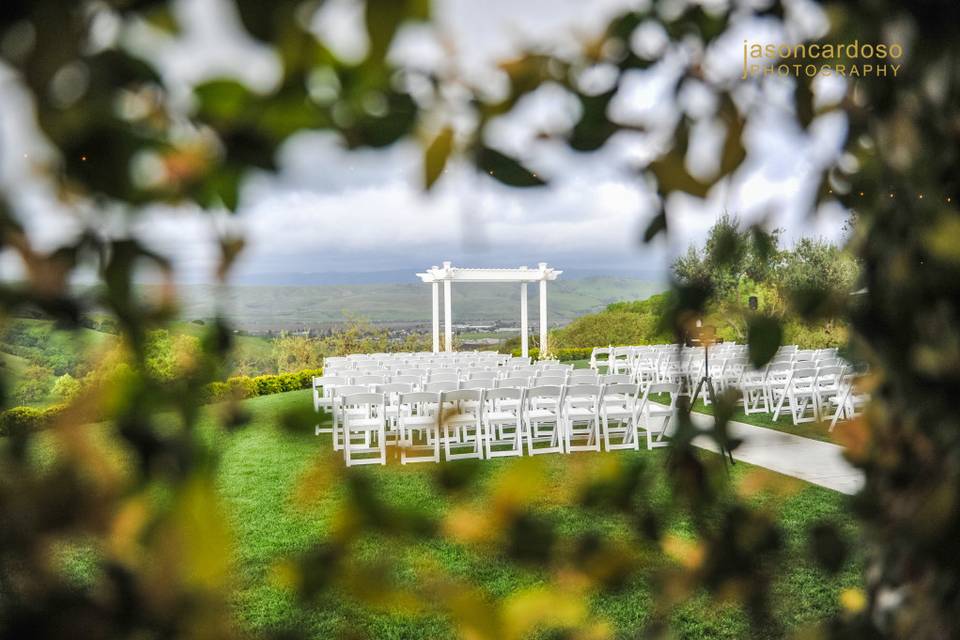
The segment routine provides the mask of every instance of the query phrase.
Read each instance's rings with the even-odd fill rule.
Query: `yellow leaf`
[[[526,637],[530,632],[538,628],[550,628],[554,629],[575,628],[581,625],[587,616],[587,599],[578,593],[569,593],[546,587],[534,587],[519,592],[509,597],[502,605],[506,636],[512,638]]]
[[[865,594],[861,589],[855,588],[849,588],[842,591],[839,598],[842,607],[847,612],[851,614],[857,614],[864,610],[867,602]]]
[[[217,589],[225,586],[231,569],[232,538],[215,485],[212,473],[197,473],[186,482],[177,495],[174,507],[173,522],[181,560],[181,575],[185,582],[205,589]]]
[[[452,128],[447,125],[434,139],[426,149],[424,161],[425,181],[425,188],[429,190],[444,171],[449,157],[453,148],[453,143],[454,133]]]
[[[696,569],[703,565],[705,553],[702,545],[695,541],[683,539],[675,534],[669,534],[664,539],[662,543],[662,548],[665,554],[688,569]]]

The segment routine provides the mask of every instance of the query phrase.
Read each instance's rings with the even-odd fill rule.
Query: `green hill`
[[[181,286],[182,307],[181,316],[186,319],[205,318],[214,316],[218,300],[236,325],[249,330],[288,329],[338,323],[353,317],[361,316],[379,323],[423,323],[431,321],[431,289],[427,284],[401,284],[312,285],[308,286],[233,286],[222,288],[205,285]],[[613,277],[592,277],[551,283],[548,289],[549,316],[551,324],[568,322],[581,315],[600,310],[617,301],[642,299],[665,289],[660,283],[637,279]],[[520,293],[518,285],[467,284],[453,286],[453,313],[455,322],[494,321],[517,323],[519,319]],[[530,318],[534,321],[538,313],[537,286],[529,288]]]

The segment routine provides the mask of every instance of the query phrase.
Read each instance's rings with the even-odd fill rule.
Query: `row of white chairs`
[[[794,425],[831,418],[831,431],[840,419],[849,419],[860,414],[870,397],[856,387],[865,373],[838,356],[836,349],[800,350],[794,345],[781,347],[768,364],[758,370],[750,366],[746,345],[726,343],[711,347],[709,351],[709,370],[717,392],[732,388],[740,394],[739,401],[746,414],[767,413],[776,421],[785,413],[789,414]],[[674,345],[650,345],[638,347],[615,347],[594,349],[591,355],[591,368],[597,371],[624,372],[643,386],[654,383],[671,382],[678,384],[682,395],[691,395],[701,377],[707,373],[707,355],[702,347],[681,347]]]
[[[315,408],[332,413],[331,433],[334,449],[343,451],[346,466],[365,464],[386,464],[389,447],[396,447],[400,463],[449,460],[547,454],[639,448],[641,432],[645,430],[648,449],[668,444],[664,437],[676,408],[678,387],[669,383],[650,385],[643,392],[638,384],[630,382],[514,387],[493,387],[441,390],[415,390],[409,383],[392,383],[370,387],[334,384],[329,379],[316,386],[330,392],[330,404],[317,403],[322,396],[315,392]],[[650,396],[667,393],[667,404],[651,401]],[[317,426],[316,434],[328,431]]]

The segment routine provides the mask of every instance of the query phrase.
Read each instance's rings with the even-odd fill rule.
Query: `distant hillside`
[[[219,304],[238,327],[256,331],[303,328],[342,322],[350,317],[362,316],[379,323],[422,323],[431,321],[431,288],[424,284],[342,284],[336,285],[284,286],[230,286],[220,289],[211,285],[181,285],[182,317],[187,320],[212,317]],[[566,323],[578,316],[599,310],[616,301],[643,299],[666,288],[661,283],[638,279],[602,276],[557,281],[550,284],[548,291],[550,325]],[[468,284],[453,286],[453,313],[455,322],[500,321],[515,323],[519,321],[520,289],[517,285],[485,284]],[[537,286],[529,286],[529,305],[531,324],[538,316]]]

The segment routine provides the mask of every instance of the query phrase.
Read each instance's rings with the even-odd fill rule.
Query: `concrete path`
[[[855,494],[864,484],[863,472],[851,466],[842,455],[842,446],[731,420],[728,428],[731,436],[744,441],[734,452],[734,459],[739,460],[847,494]],[[713,416],[696,412],[691,415],[696,426],[703,427],[712,426]],[[719,451],[714,442],[705,436],[700,436],[692,442],[695,446],[714,451]]]

